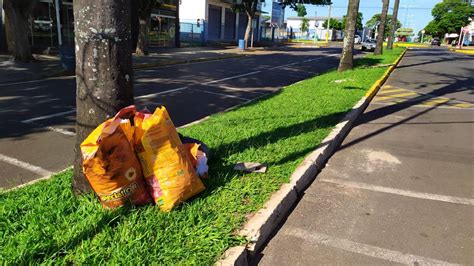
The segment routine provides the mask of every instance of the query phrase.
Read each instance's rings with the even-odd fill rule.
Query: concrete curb
[[[250,54],[237,53],[239,54],[229,54],[211,58],[207,58],[205,57],[192,59],[182,60],[171,60],[162,62],[144,63],[137,63],[133,64],[133,69],[136,70],[154,68],[166,66],[185,64],[191,63],[213,61],[222,60],[227,59],[244,57]],[[68,71],[62,69],[57,71],[56,71],[42,75],[39,75],[35,77],[30,77],[11,81],[0,83],[0,84],[6,84],[20,82],[40,80],[50,78],[65,76],[72,76],[76,74],[74,72]]]
[[[248,265],[248,260],[253,257],[270,238],[274,230],[287,215],[308,186],[316,179],[316,175],[323,169],[326,163],[350,131],[355,121],[368,105],[391,73],[396,67],[406,52],[406,49],[397,59],[393,65],[389,67],[381,78],[375,82],[366,94],[352,109],[335,127],[331,132],[313,152],[308,156],[304,160],[293,173],[289,183],[283,184],[279,190],[273,194],[263,207],[251,218],[246,223],[239,233],[239,235],[244,237],[248,240],[248,244],[230,248],[224,254],[221,260],[217,261],[215,265]]]
[[[459,53],[470,55],[474,55],[474,49],[461,49],[453,48],[449,48],[449,50],[454,52]]]

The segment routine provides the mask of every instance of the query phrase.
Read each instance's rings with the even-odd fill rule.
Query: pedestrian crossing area
[[[418,92],[389,85],[384,85],[373,100],[373,103],[388,105],[395,104],[404,103],[408,103],[412,102],[415,106],[433,107],[454,108],[474,108],[474,104],[445,97],[441,97],[429,94],[423,93]]]

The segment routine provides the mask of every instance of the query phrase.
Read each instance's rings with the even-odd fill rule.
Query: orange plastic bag
[[[81,145],[81,150],[83,158],[83,171],[90,184],[104,207],[113,208],[121,206],[129,202],[135,205],[140,205],[145,204],[151,201],[150,196],[146,190],[140,164],[136,156],[133,145],[134,128],[128,118],[132,118],[135,113],[135,106],[130,106],[123,109],[113,118],[108,120],[100,125],[85,139]]]
[[[134,135],[136,151],[141,164],[144,176],[153,198],[162,211],[169,211],[174,207],[188,199],[203,191],[205,188],[202,182],[197,176],[189,155],[189,151],[184,148],[166,109],[163,107],[156,109],[153,114],[138,113],[135,117],[135,124],[136,130]]]

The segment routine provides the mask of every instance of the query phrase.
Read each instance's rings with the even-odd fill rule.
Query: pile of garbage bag
[[[114,208],[128,204],[137,205],[142,205],[154,202],[164,211],[169,211],[181,203],[203,191],[205,187],[200,178],[208,178],[208,168],[207,163],[209,152],[205,144],[197,140],[179,135],[165,107],[159,107],[152,113],[145,111],[137,111],[135,106],[129,106],[119,111],[116,116],[99,125],[83,142],[80,147],[83,158],[83,172],[102,205],[107,208]]]

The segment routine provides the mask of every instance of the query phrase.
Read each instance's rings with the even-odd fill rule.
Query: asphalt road
[[[359,119],[356,126],[307,191],[276,235],[253,263],[264,265],[358,264],[362,265],[399,264],[423,265],[428,264],[474,264],[474,67],[474,57],[454,53],[439,49],[420,49],[409,51],[365,112]]]
[[[319,49],[307,48],[284,49],[261,52],[247,57],[164,67],[135,71],[135,104],[140,108],[146,107],[151,110],[160,105],[166,105],[176,126],[180,126],[278,90],[283,87],[337,66],[339,59],[340,49],[336,48]],[[72,163],[73,156],[75,112],[75,77],[60,77],[37,81],[0,84],[0,179],[0,187],[6,189],[23,184],[69,167]]]

